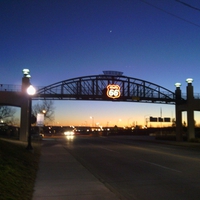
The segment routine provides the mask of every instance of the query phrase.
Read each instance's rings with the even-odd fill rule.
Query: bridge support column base
[[[21,116],[20,131],[19,140],[25,142],[29,141],[28,140],[29,126],[29,117],[28,102],[29,101],[28,98],[24,98],[24,102],[21,107]]]

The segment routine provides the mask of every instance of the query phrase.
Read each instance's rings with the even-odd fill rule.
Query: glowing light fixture
[[[29,69],[23,69],[22,72],[23,70],[24,77],[31,78],[30,71]]]
[[[28,69],[23,69],[23,74],[25,75],[30,73],[30,70]]]
[[[31,85],[27,88],[27,91],[28,95],[34,95],[36,93],[36,89]]]
[[[192,83],[193,81],[193,79],[191,78],[187,78],[186,81],[188,83]]]
[[[175,85],[178,89],[181,85],[181,83],[175,83]]]

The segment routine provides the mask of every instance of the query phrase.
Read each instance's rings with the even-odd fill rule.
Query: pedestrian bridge
[[[11,105],[21,107],[21,121],[20,140],[25,141],[27,140],[28,130],[30,122],[31,106],[31,99],[38,100],[36,99],[63,100],[83,100],[106,101],[140,102],[147,103],[175,104],[176,113],[176,128],[177,140],[181,140],[182,115],[182,111],[187,111],[188,131],[188,139],[194,138],[194,110],[200,110],[200,101],[199,96],[195,97],[193,92],[192,79],[187,79],[188,83],[187,90],[187,97],[183,98],[180,88],[180,84],[177,82],[175,93],[163,87],[153,83],[143,80],[126,76],[124,76],[122,72],[108,71],[104,71],[104,73],[99,75],[84,76],[61,81],[42,88],[38,88],[36,94],[32,96],[28,96],[26,90],[31,85],[30,80],[29,69],[28,73],[24,73],[21,86],[15,86],[0,84],[0,105]]]
[[[165,88],[154,83],[139,79],[121,75],[117,75],[99,74],[101,75],[84,76],[65,80],[43,87],[38,88],[36,94],[31,98],[35,100],[39,99],[58,100],[86,100],[109,101],[116,101],[135,102],[154,103],[175,104],[176,98],[175,93]],[[0,84],[0,92],[21,92],[22,86],[10,85]]]
[[[163,87],[153,83],[139,79],[134,78],[121,75],[111,75],[106,73],[100,75],[86,76],[70,79],[58,82],[42,88],[38,90],[36,96],[35,94],[34,99],[47,99],[70,100],[87,100],[110,101],[108,100],[114,101],[137,102],[175,104],[175,93]]]

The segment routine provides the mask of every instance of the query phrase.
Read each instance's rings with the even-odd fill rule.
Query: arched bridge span
[[[37,93],[33,96],[28,96],[26,92],[27,88],[31,85],[29,73],[24,73],[21,89],[14,89],[8,85],[0,84],[0,104],[4,104],[17,105],[21,106],[21,114],[20,137],[20,141],[27,141],[27,138],[30,126],[30,117],[31,99],[47,99],[70,100],[92,100],[113,101],[136,102],[158,103],[175,104],[176,116],[176,135],[177,141],[182,141],[182,111],[187,111],[187,121],[188,127],[187,136],[188,140],[195,138],[194,123],[194,110],[200,110],[200,104],[199,95],[196,99],[194,95],[192,83],[193,80],[190,78],[186,80],[188,82],[186,99],[182,97],[182,93],[180,87],[180,83],[177,83],[175,93],[163,87],[153,83],[139,79],[123,76],[121,72],[104,71],[107,72],[101,75],[85,76],[66,80],[55,83],[37,90]]]
[[[121,75],[120,76],[112,75],[107,75],[103,74],[101,75],[96,75],[79,77],[58,82],[42,88],[37,91],[37,95],[33,99],[40,99],[42,98],[47,99],[70,100],[84,100],[115,101],[137,102],[156,103],[160,103],[175,104],[175,93],[163,87],[153,83],[139,79],[129,77]],[[120,96],[117,98],[109,98],[107,95],[108,85],[120,86],[119,87]]]

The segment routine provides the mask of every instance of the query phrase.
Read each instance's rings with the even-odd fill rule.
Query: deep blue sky
[[[152,82],[167,88],[173,91],[175,90],[174,83],[179,82],[183,83],[181,88],[184,94],[186,85],[185,79],[190,77],[194,79],[194,91],[200,94],[200,1],[192,0],[184,0],[180,1],[172,0],[62,0],[0,0],[0,36],[1,40],[0,51],[0,84],[21,84],[22,73],[22,69],[26,68],[30,69],[32,78],[31,79],[32,84],[36,86],[46,86],[50,84],[64,80],[81,76],[101,74],[103,70],[115,70],[124,72],[124,75]],[[174,106],[165,107],[161,105],[120,103],[117,106],[110,103],[94,102],[61,102],[56,101],[55,104],[57,110],[55,115],[57,123],[64,123],[62,119],[65,118],[68,122],[72,118],[68,113],[72,114],[81,119],[76,124],[91,123],[89,116],[94,116],[95,121],[99,121],[103,115],[106,121],[114,124],[111,114],[114,110],[115,121],[122,118],[125,124],[135,121],[144,121],[144,115],[159,115],[161,106],[163,109],[163,115],[171,116],[174,115]],[[78,110],[82,112],[81,116],[77,114]],[[100,111],[95,110],[99,107],[101,107]],[[106,113],[109,108],[112,112]],[[189,4],[188,6],[180,2]],[[104,126],[106,122],[101,122]]]

